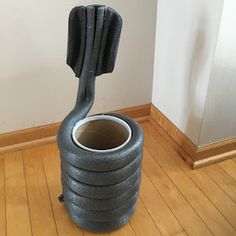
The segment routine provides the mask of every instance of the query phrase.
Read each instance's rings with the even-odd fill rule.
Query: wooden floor
[[[121,236],[126,235],[148,236],[169,235],[197,235],[201,236],[212,235],[236,235],[236,160],[232,159],[227,161],[197,170],[191,170],[187,164],[181,159],[157,127],[153,127],[149,122],[141,123],[145,133],[145,143],[141,190],[136,211],[129,223],[119,230],[101,235]],[[60,173],[60,161],[55,143],[6,154],[0,157],[0,236],[11,235],[23,236],[32,235],[37,236],[66,235],[70,236],[95,235],[77,227],[70,220],[62,204],[57,199],[61,192]]]

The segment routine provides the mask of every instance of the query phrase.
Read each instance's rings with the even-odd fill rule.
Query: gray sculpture
[[[134,212],[136,204],[141,176],[141,166],[143,147],[143,135],[142,131],[137,123],[131,119],[122,115],[109,113],[86,117],[93,104],[95,90],[95,77],[105,73],[113,72],[122,25],[122,20],[119,14],[112,9],[101,5],[91,5],[86,7],[82,6],[73,8],[69,17],[69,25],[68,46],[67,63],[72,69],[76,76],[80,78],[77,99],[74,109],[66,116],[61,125],[58,134],[57,140],[61,158],[61,176],[63,192],[59,199],[64,202],[66,208],[72,220],[81,227],[91,231],[109,231],[120,227],[128,221]]]

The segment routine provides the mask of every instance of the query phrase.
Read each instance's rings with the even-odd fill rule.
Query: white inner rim
[[[124,121],[121,119],[113,116],[107,115],[97,115],[93,116],[87,117],[77,122],[73,129],[72,134],[73,142],[74,140],[75,144],[84,149],[89,151],[102,153],[109,152],[117,150],[121,148],[129,142],[132,134],[130,126]],[[84,125],[92,121],[98,121],[101,120],[107,120],[115,122],[119,124],[124,128],[128,134],[128,135],[125,141],[121,144],[120,145],[113,148],[107,149],[96,149],[88,147],[79,142],[77,137],[76,136],[77,131]],[[86,132],[86,127],[85,130]]]

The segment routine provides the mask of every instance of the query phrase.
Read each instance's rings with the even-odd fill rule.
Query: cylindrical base
[[[110,231],[118,228],[127,223],[134,213],[140,185],[141,175],[141,166],[143,147],[143,135],[142,131],[137,123],[131,119],[122,115],[114,114],[103,114],[101,115],[91,116],[77,122],[71,128],[71,122],[69,128],[72,130],[71,137],[58,137],[61,144],[64,139],[71,139],[71,148],[66,148],[59,145],[61,160],[62,183],[65,206],[72,220],[81,227],[91,231],[97,232]],[[60,128],[66,128],[66,123]]]

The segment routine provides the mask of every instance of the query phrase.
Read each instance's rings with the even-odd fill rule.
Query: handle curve
[[[59,129],[58,136],[57,135],[58,146],[62,149],[68,148],[68,146],[73,147],[71,138],[71,133],[74,126],[77,122],[85,117],[90,110],[94,102],[95,92],[95,78],[103,73],[109,73],[113,71],[117,52],[122,25],[122,20],[119,14],[111,8],[107,8],[102,5],[90,5],[86,7],[82,6],[73,8],[69,17],[69,26],[67,60],[67,64],[71,67],[74,72],[76,77],[79,77],[79,86],[75,105],[73,109],[66,117],[63,121]]]

